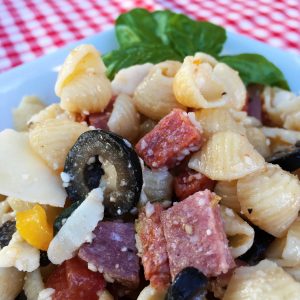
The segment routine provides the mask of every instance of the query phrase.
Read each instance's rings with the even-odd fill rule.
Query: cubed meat
[[[165,211],[162,212],[161,219],[167,244],[167,249],[171,274],[173,279],[181,270],[187,267],[194,267],[207,276],[217,276],[224,273],[235,266],[234,261],[230,253],[221,218],[219,205],[216,202],[216,195],[208,190],[204,190],[196,193]]]
[[[140,254],[144,268],[144,272],[146,280],[150,280],[152,286],[157,289],[165,289],[169,284],[171,280],[168,258],[166,247],[166,243],[160,218],[163,209],[160,203],[151,204],[148,202],[145,208],[140,211],[138,220],[136,224],[137,236]]]
[[[105,279],[112,282],[115,281],[129,288],[136,288],[139,283],[139,259],[137,255],[137,250],[135,244],[135,236],[134,225],[130,223],[126,223],[106,221],[104,222],[99,222],[93,233],[94,237],[91,243],[87,243],[81,246],[78,255],[80,258],[88,262],[90,267],[95,269],[104,274]]]
[[[150,168],[155,169],[165,167],[172,168],[192,152],[199,150],[202,138],[200,132],[189,118],[187,113],[180,109],[174,109],[157,124],[154,129],[144,136],[136,145],[136,150],[139,155]]]
[[[204,175],[200,173],[190,169],[187,169],[174,178],[174,188],[176,196],[181,200],[182,200],[195,193],[199,191],[202,191],[206,189],[213,190],[215,183],[215,182]]]

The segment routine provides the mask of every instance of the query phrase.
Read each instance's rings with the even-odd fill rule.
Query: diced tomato
[[[174,109],[157,124],[154,129],[144,136],[137,144],[135,148],[137,152],[149,167],[153,169],[156,169],[164,167],[172,168],[176,165],[192,152],[199,150],[202,140],[201,134],[188,117],[187,113],[180,109]]]
[[[87,299],[92,300],[98,300],[97,292],[104,290],[106,284],[102,274],[98,272],[92,272],[87,268],[87,264],[78,257],[75,257],[71,259],[66,261],[61,265],[56,268],[49,277],[46,283],[46,287],[55,289],[55,293],[52,297],[52,300],[83,300]]]
[[[199,191],[202,191],[206,189],[213,190],[215,183],[215,182],[204,175],[190,169],[186,169],[186,170],[174,178],[174,187],[176,196],[181,200],[182,200],[195,193]]]

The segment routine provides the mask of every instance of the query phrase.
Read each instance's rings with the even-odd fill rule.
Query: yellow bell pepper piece
[[[16,217],[16,227],[19,233],[25,241],[27,241],[31,245],[41,250],[47,250],[50,242],[53,237],[53,226],[47,223],[47,216],[45,211],[43,207],[37,204],[31,209],[19,212],[17,212]]]

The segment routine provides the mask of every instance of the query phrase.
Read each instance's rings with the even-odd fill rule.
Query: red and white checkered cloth
[[[157,0],[0,0],[0,72],[4,71],[42,55],[50,52],[68,43],[104,30],[113,24],[117,16],[135,7],[143,7],[151,10],[168,9],[183,13],[199,20],[207,20],[225,27],[226,29],[244,34],[272,45],[300,53],[300,0],[294,0]]]

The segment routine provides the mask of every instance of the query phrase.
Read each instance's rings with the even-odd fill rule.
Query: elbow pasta
[[[28,124],[27,124],[31,117],[39,112],[43,109],[45,108],[45,104],[38,98],[34,96],[25,96],[21,101],[18,107],[19,108],[13,109],[13,120],[14,126],[17,131],[27,131],[28,129]]]
[[[177,101],[185,106],[195,108],[211,108],[223,106],[230,107],[241,110],[245,104],[246,98],[246,89],[237,72],[235,71],[225,64],[216,62],[213,58],[209,59],[203,57],[202,53],[197,53],[194,57],[190,56],[186,57],[181,67],[178,71],[174,79],[173,88]]]
[[[231,209],[221,205],[221,213],[224,225],[225,232],[229,241],[229,245],[232,256],[236,258],[247,252],[253,244],[254,238],[254,231],[252,227],[245,221],[241,218]]]
[[[300,283],[296,282],[292,277],[281,268],[276,265],[275,263],[268,260],[263,260],[258,265],[251,267],[240,267],[236,269],[230,281],[224,296],[223,300],[256,300],[260,299],[281,300],[285,299],[288,300],[295,300],[299,299],[300,289]]]
[[[152,69],[153,65],[152,63],[148,63],[140,65],[135,65],[121,70],[116,74],[111,84],[112,86],[112,91],[113,95],[125,94],[131,96],[133,96],[134,92],[137,87],[143,80],[147,75],[151,69]]]
[[[189,167],[205,175],[213,180],[234,180],[245,176],[263,168],[265,164],[263,157],[258,153],[244,136],[230,131],[222,131],[214,134],[202,148],[201,150],[193,155],[189,162]]]
[[[73,50],[66,59],[59,73],[55,88],[56,95],[61,98],[61,107],[69,112],[80,113],[91,113],[103,111],[111,99],[112,94],[110,81],[106,78],[105,71],[105,67],[101,59],[98,51],[92,45],[81,45]]]
[[[135,107],[131,98],[125,94],[121,94],[115,100],[113,109],[111,115],[107,124],[110,131],[122,136],[131,141],[135,140],[139,133],[139,126],[140,120],[139,115]]]
[[[217,132],[224,131],[230,131],[245,135],[246,133],[244,126],[235,121],[228,109],[224,108],[213,108],[211,109],[203,109],[195,113],[197,121],[199,121],[203,130],[204,135],[208,137]]]
[[[266,168],[238,180],[237,187],[238,200],[239,200],[243,214],[254,224],[276,237],[280,237],[284,236],[289,227],[297,217],[300,206],[300,184],[298,178],[288,172],[284,171],[277,165],[267,164]]]
[[[221,197],[220,204],[221,204],[234,210],[236,213],[240,213],[241,209],[240,204],[237,197],[237,180],[234,180],[230,181],[218,181],[215,187],[214,192]]]
[[[142,290],[137,299],[138,300],[164,300],[167,292],[166,290],[158,290],[154,288],[150,285],[148,285]]]
[[[40,123],[39,123],[30,130],[29,135],[29,141],[30,145],[35,152],[46,162],[51,169],[56,170],[63,170],[64,164],[67,154],[76,141],[79,136],[85,131],[89,130],[87,126],[68,120],[50,119]]]
[[[138,111],[144,115],[154,120],[159,120],[169,113],[170,113],[172,109],[177,108],[185,109],[181,104],[176,101],[173,91],[172,87],[174,79],[176,73],[180,67],[181,63],[174,61],[166,61],[153,66],[149,73],[144,79],[137,87],[134,93],[134,102],[136,106]]]

